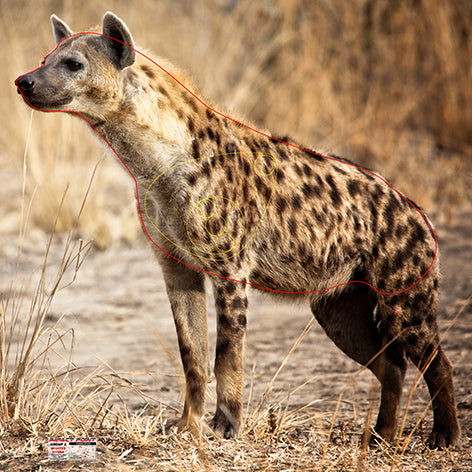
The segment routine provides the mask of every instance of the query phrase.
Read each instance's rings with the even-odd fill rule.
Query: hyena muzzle
[[[456,416],[451,365],[440,345],[436,316],[439,276],[436,240],[429,220],[410,202],[378,176],[343,159],[320,155],[251,129],[211,108],[181,83],[188,83],[181,73],[162,61],[154,62],[134,49],[134,42],[126,25],[112,13],[104,14],[102,33],[73,34],[69,27],[54,14],[51,18],[57,46],[45,59],[40,68],[15,80],[19,92],[30,106],[43,111],[58,110],[80,115],[113,149],[136,179],[137,201],[144,230],[151,239],[163,273],[175,322],[186,381],[185,406],[178,427],[200,427],[209,370],[208,341],[204,276],[210,274],[217,311],[217,334],[215,372],[217,387],[217,409],[211,424],[216,432],[228,438],[239,431],[242,420],[243,352],[247,318],[249,285],[291,297],[306,297],[317,320],[335,344],[354,360],[370,369],[381,383],[381,399],[375,434],[389,441],[396,435],[398,410],[408,358],[423,372],[431,397],[434,419],[429,445],[440,448],[458,443],[459,428]]]

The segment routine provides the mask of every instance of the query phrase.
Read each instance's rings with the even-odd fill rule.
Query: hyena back
[[[432,399],[434,422],[429,444],[440,447],[456,444],[460,435],[454,402],[451,364],[441,349],[436,318],[439,276],[434,234],[427,219],[402,195],[372,173],[341,159],[324,157],[250,129],[209,108],[180,82],[187,80],[171,66],[159,60],[158,65],[137,53],[128,27],[111,12],[104,15],[102,34],[73,34],[69,27],[55,16],[51,16],[57,47],[38,69],[17,79],[16,86],[29,105],[42,111],[61,110],[81,115],[113,148],[136,179],[138,202],[145,230],[160,249],[154,248],[162,269],[174,318],[186,381],[186,398],[180,427],[201,425],[209,362],[204,273],[211,274],[217,313],[217,340],[215,366],[217,385],[217,409],[211,424],[214,430],[227,438],[237,433],[242,422],[243,352],[248,306],[248,285],[310,300],[313,314],[336,345],[355,361],[370,368],[381,384],[381,401],[375,433],[388,441],[396,435],[398,408],[409,357],[424,374]]]

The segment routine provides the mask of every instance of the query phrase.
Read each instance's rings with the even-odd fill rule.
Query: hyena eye
[[[71,60],[67,60],[65,64],[70,71],[78,71],[80,68],[81,70],[82,65],[81,63]]]

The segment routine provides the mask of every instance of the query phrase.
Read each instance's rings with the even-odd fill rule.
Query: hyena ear
[[[68,25],[54,14],[52,14],[50,18],[52,26],[54,36],[57,44],[58,43],[67,37],[73,34],[73,32]]]
[[[102,31],[105,36],[116,39],[118,41],[111,40],[110,45],[110,53],[115,63],[122,69],[133,64],[135,60],[134,42],[131,34],[128,28],[124,22],[114,14],[110,12],[106,12],[103,18],[103,29]]]

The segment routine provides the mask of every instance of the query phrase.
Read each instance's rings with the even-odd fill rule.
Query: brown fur
[[[430,444],[440,447],[458,443],[459,432],[454,403],[451,365],[440,347],[436,319],[439,277],[437,258],[424,279],[414,285],[427,271],[435,254],[435,240],[427,220],[402,195],[373,174],[341,159],[326,158],[262,135],[210,109],[174,79],[195,90],[182,75],[167,63],[157,60],[171,75],[132,50],[134,44],[126,25],[111,13],[105,14],[102,33],[119,41],[96,35],[83,35],[67,38],[72,31],[57,17],[51,18],[57,42],[65,39],[49,57],[42,68],[17,80],[17,85],[30,105],[43,110],[58,109],[76,112],[89,120],[114,149],[137,180],[139,200],[146,231],[166,253],[154,248],[163,272],[174,317],[187,385],[185,407],[179,426],[198,424],[203,413],[209,363],[204,271],[211,274],[218,318],[215,372],[217,383],[217,409],[211,426],[226,437],[237,434],[242,422],[243,352],[248,306],[248,284],[279,292],[306,292],[291,297],[307,297],[312,311],[330,338],[351,358],[370,368],[382,385],[381,404],[375,432],[389,441],[396,435],[398,408],[408,357],[423,371],[432,397],[434,421]]]

